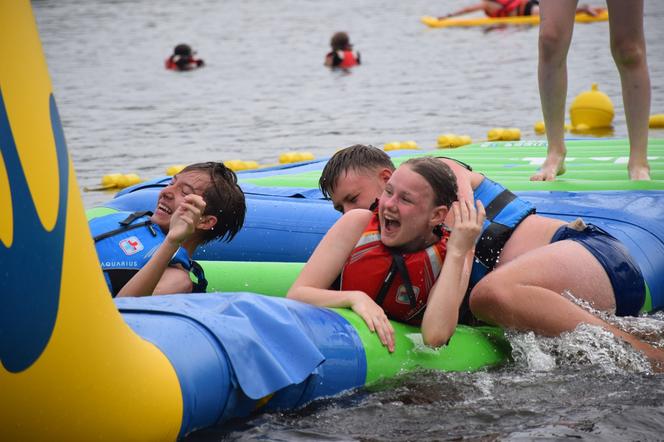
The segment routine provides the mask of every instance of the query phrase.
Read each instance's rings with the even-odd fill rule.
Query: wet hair
[[[348,34],[345,32],[336,32],[332,37],[330,43],[331,47],[334,51],[346,49],[350,42]]]
[[[190,46],[186,44],[182,43],[183,44],[179,44],[174,48],[173,53],[175,55],[183,56],[184,57],[188,57],[192,55],[192,50]]]
[[[407,165],[415,172],[422,176],[429,184],[433,190],[435,206],[444,206],[449,207],[453,202],[458,200],[458,189],[456,177],[450,167],[438,159],[433,157],[419,157],[412,158],[404,162],[402,166]]]
[[[237,175],[222,163],[218,162],[194,163],[185,167],[180,173],[195,171],[200,171],[208,173],[212,184],[205,190],[203,195],[206,205],[203,215],[217,216],[217,222],[212,230],[202,231],[202,243],[206,243],[216,239],[230,242],[243,225],[246,213],[246,204],[244,194],[237,182]]]
[[[395,168],[389,156],[382,150],[373,146],[357,144],[338,151],[327,162],[322,172],[319,182],[319,187],[324,197],[329,199],[336,188],[338,178],[349,171],[371,171],[376,168],[387,168],[392,171]]]

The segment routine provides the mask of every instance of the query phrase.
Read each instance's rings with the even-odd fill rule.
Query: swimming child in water
[[[333,68],[349,68],[361,64],[360,56],[359,52],[353,51],[353,46],[350,42],[348,34],[344,32],[337,32],[332,37],[330,43],[332,51],[326,55],[324,65]]]
[[[173,53],[165,62],[166,69],[181,71],[185,71],[195,69],[204,66],[204,60],[195,57],[196,52],[187,44],[178,44],[174,49]]]

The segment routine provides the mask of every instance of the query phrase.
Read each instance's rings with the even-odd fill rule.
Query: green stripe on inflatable
[[[367,384],[383,378],[392,377],[402,372],[410,371],[418,368],[448,371],[473,371],[506,363],[510,354],[510,348],[501,329],[493,327],[470,327],[459,325],[448,346],[435,350],[421,344],[421,335],[418,328],[392,321],[396,337],[396,348],[394,353],[390,354],[359,316],[349,309],[333,309],[354,327],[364,346],[367,362]],[[272,296],[285,296],[290,286],[297,276],[304,264],[300,263],[199,261],[205,272],[208,283],[208,292],[219,291],[250,291]]]
[[[546,156],[546,141],[490,142],[479,143],[456,149],[441,149],[421,151],[411,151],[406,155],[393,159],[397,165],[411,157],[424,155],[433,156],[447,156],[469,164],[476,170],[499,182],[512,190],[525,191],[636,190],[664,190],[664,139],[649,139],[649,157],[652,181],[628,181],[626,165],[629,153],[629,142],[623,139],[611,140],[567,140],[567,172],[553,182],[532,182],[528,179],[537,169]],[[241,181],[261,186],[317,188],[320,171],[310,171],[259,178],[245,178],[241,176]]]
[[[284,297],[305,263],[275,262],[251,262],[229,261],[198,261],[203,268],[208,282],[207,292],[253,292],[273,296]]]
[[[448,345],[435,349],[423,345],[419,328],[391,321],[395,331],[395,351],[391,353],[381,344],[376,334],[371,332],[363,320],[349,309],[333,309],[345,318],[356,330],[365,348],[367,363],[367,376],[366,383],[369,384],[383,378],[389,378],[401,373],[418,369],[432,369],[446,371],[474,371],[488,367],[500,365],[506,362],[510,354],[510,346],[504,337],[501,329],[494,327],[471,327],[458,325]]]
[[[645,299],[644,304],[640,310],[639,314],[641,314],[652,311],[653,307],[652,306],[652,299],[651,295],[650,290],[647,284],[645,284]]]
[[[85,212],[86,217],[88,221],[89,221],[96,218],[117,212],[117,210],[115,209],[103,207],[93,207],[95,208],[87,209]]]

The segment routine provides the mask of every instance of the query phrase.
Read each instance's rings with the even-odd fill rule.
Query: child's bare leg
[[[564,172],[564,164],[566,153],[566,147],[564,143],[564,127],[565,105],[567,89],[567,68],[566,59],[572,36],[577,0],[541,0],[539,12],[541,17],[539,39],[538,77],[540,95],[548,145],[546,158],[539,171],[530,177],[532,181],[551,181]]]
[[[645,39],[643,29],[643,0],[625,2],[618,0],[608,0],[609,12],[611,51],[620,75],[621,80],[623,100],[630,144],[630,155],[628,165],[629,178],[633,180],[649,180],[650,176],[647,155],[648,133],[648,122],[650,110],[651,95],[650,80],[646,56]]]

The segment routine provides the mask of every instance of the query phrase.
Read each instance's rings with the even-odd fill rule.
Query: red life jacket
[[[382,306],[390,318],[415,325],[421,324],[422,317],[427,304],[429,293],[440,272],[444,261],[449,233],[445,231],[439,241],[425,249],[416,252],[401,254],[385,246],[380,240],[379,223],[377,213],[371,220],[345,264],[341,276],[341,290],[359,290],[366,293]]]
[[[351,50],[344,50],[342,60],[338,67],[347,68],[349,68],[355,66],[359,63],[358,58],[355,53]]]
[[[203,60],[194,58],[193,56],[188,57],[182,62],[183,58],[176,59],[177,56],[171,56],[165,60],[165,68],[171,70],[189,70],[197,68],[204,64]]]
[[[503,7],[497,11],[493,13],[487,13],[488,16],[493,17],[504,17],[509,16],[512,11],[519,8],[524,1],[522,0],[491,0],[499,4]]]

